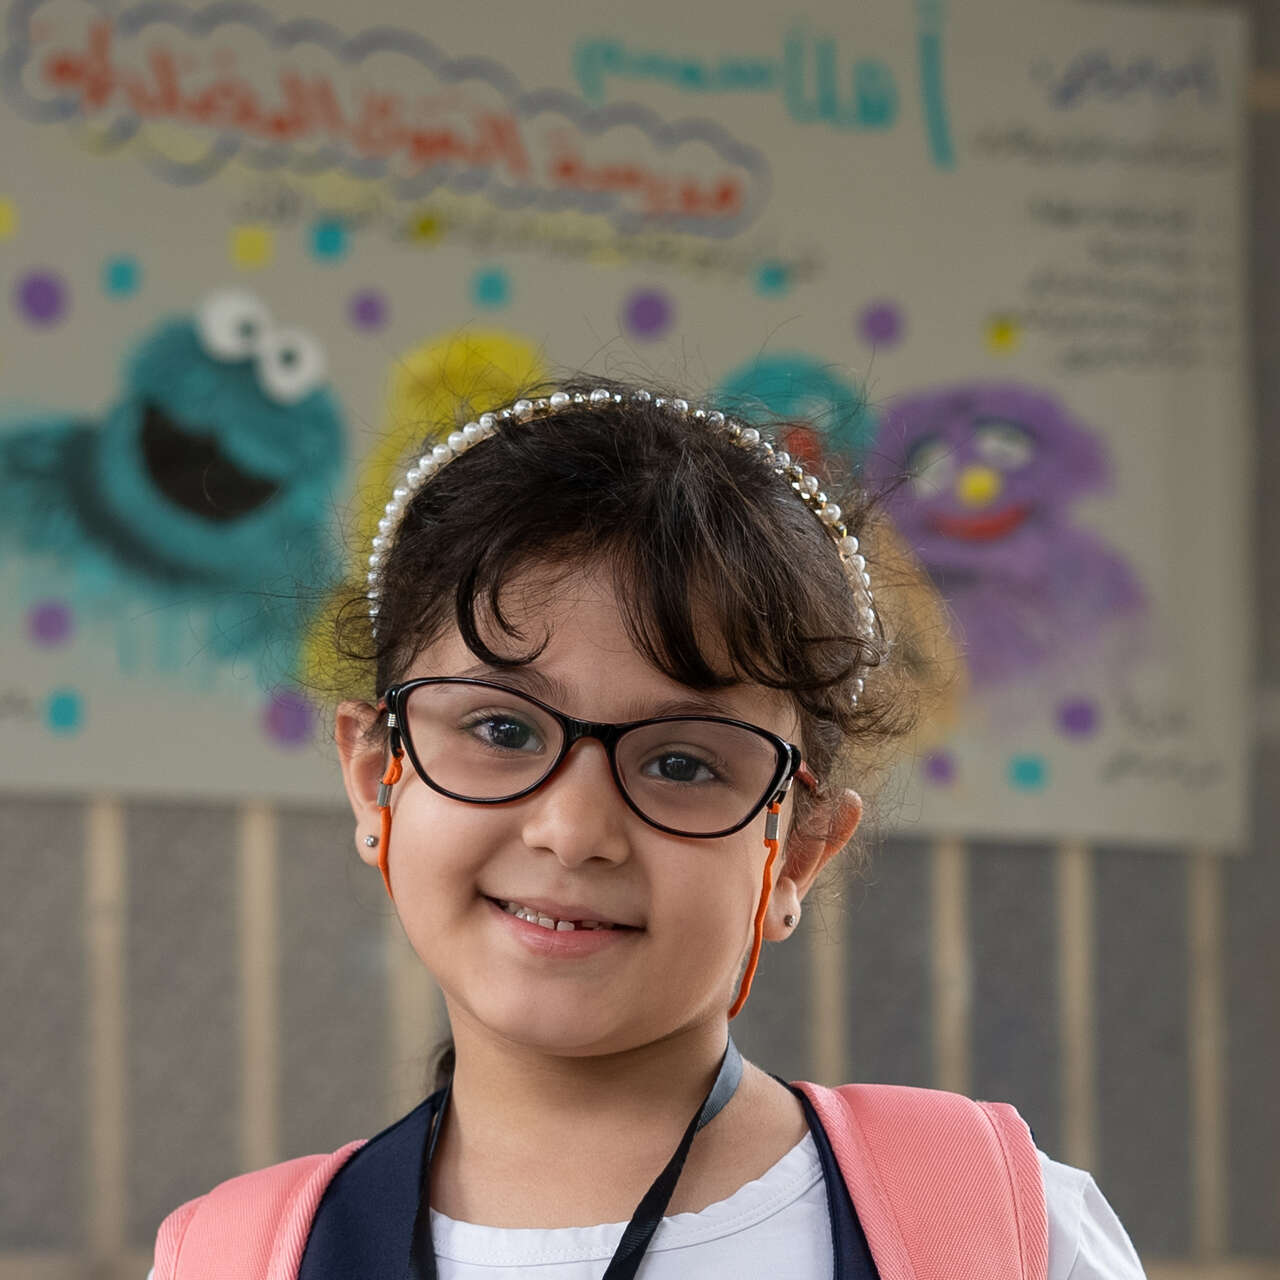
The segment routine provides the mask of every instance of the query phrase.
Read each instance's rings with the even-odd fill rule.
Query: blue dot
[[[772,260],[761,263],[756,272],[755,282],[757,292],[764,296],[778,296],[786,293],[790,285],[789,270],[781,263]]]
[[[314,257],[323,260],[334,261],[343,257],[349,249],[349,238],[346,225],[338,219],[325,219],[317,222],[311,227],[311,246]]]
[[[1035,755],[1021,755],[1012,757],[1009,763],[1009,780],[1012,786],[1021,790],[1037,790],[1043,788],[1047,781],[1047,763],[1042,757]]]
[[[507,272],[501,268],[488,268],[477,272],[472,281],[472,299],[477,305],[485,307],[500,307],[510,301],[511,285]]]
[[[104,292],[113,297],[128,297],[137,292],[141,283],[142,269],[137,260],[130,255],[117,255],[107,260],[103,268],[102,280]]]
[[[63,734],[73,733],[81,729],[83,717],[83,703],[79,693],[70,689],[58,689],[50,694],[46,704],[46,719],[48,726],[53,732]]]

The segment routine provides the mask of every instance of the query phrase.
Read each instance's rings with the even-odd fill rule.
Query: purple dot
[[[375,330],[384,326],[387,321],[389,308],[385,297],[379,290],[370,289],[357,292],[350,300],[349,311],[351,322],[358,328],[366,330]]]
[[[1064,734],[1077,737],[1089,736],[1095,732],[1098,726],[1099,715],[1097,705],[1089,699],[1079,698],[1065,701],[1058,707],[1057,714],[1058,726]]]
[[[954,757],[950,753],[943,751],[930,753],[924,763],[924,774],[929,781],[937,785],[948,785],[954,781],[956,770]]]
[[[64,643],[69,639],[73,628],[73,617],[70,608],[62,602],[50,600],[38,603],[30,609],[27,619],[27,631],[32,642],[38,646],[48,648],[55,647]]]
[[[873,304],[864,309],[859,318],[859,329],[863,339],[869,343],[880,346],[893,346],[901,339],[904,326],[902,313],[896,304],[886,301],[880,301]]]
[[[625,304],[624,319],[628,331],[638,337],[650,339],[658,337],[669,328],[673,318],[673,305],[667,294],[659,289],[638,290],[630,295]]]
[[[22,277],[18,282],[15,292],[15,305],[29,323],[37,325],[53,325],[64,317],[68,303],[68,291],[65,283],[59,275],[50,271],[33,271]]]
[[[314,713],[311,704],[298,693],[287,690],[276,690],[266,708],[264,715],[264,727],[268,736],[283,745],[294,746],[308,742],[313,734]]]

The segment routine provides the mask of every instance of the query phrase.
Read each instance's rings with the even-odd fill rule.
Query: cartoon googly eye
[[[301,400],[324,383],[327,373],[323,351],[316,340],[302,331],[286,329],[268,332],[259,348],[257,368],[259,384],[267,397],[279,403],[292,404]]]
[[[952,446],[945,440],[930,437],[919,442],[911,450],[906,461],[906,468],[911,477],[911,486],[916,496],[923,499],[935,497],[949,485],[954,466],[954,455]]]
[[[221,361],[249,359],[257,352],[264,336],[271,328],[271,317],[264,304],[254,294],[238,289],[226,289],[215,292],[204,301],[197,313],[197,328],[202,345],[210,356]]]
[[[1035,442],[1029,431],[1016,422],[998,419],[986,419],[976,425],[974,433],[974,447],[977,454],[984,462],[1002,471],[1013,471],[1027,464],[1034,454]]]

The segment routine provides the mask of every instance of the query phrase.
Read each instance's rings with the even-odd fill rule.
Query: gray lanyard
[[[690,1122],[674,1155],[639,1203],[604,1274],[604,1280],[631,1280],[636,1275],[646,1249],[666,1210],[696,1133],[720,1112],[736,1091],[742,1075],[742,1057],[730,1034],[717,1076],[702,1104]],[[452,1083],[451,1079],[446,1087],[423,1149],[419,1186],[419,1201],[414,1223],[406,1280],[436,1280],[437,1274],[430,1230],[429,1189],[429,1169],[448,1105]]]

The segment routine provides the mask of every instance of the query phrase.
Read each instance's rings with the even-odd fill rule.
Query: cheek
[[[475,897],[477,879],[498,838],[496,813],[481,806],[464,805],[436,794],[415,779],[416,785],[402,795],[394,813],[389,870],[398,910],[409,934],[414,921],[448,916]]]

